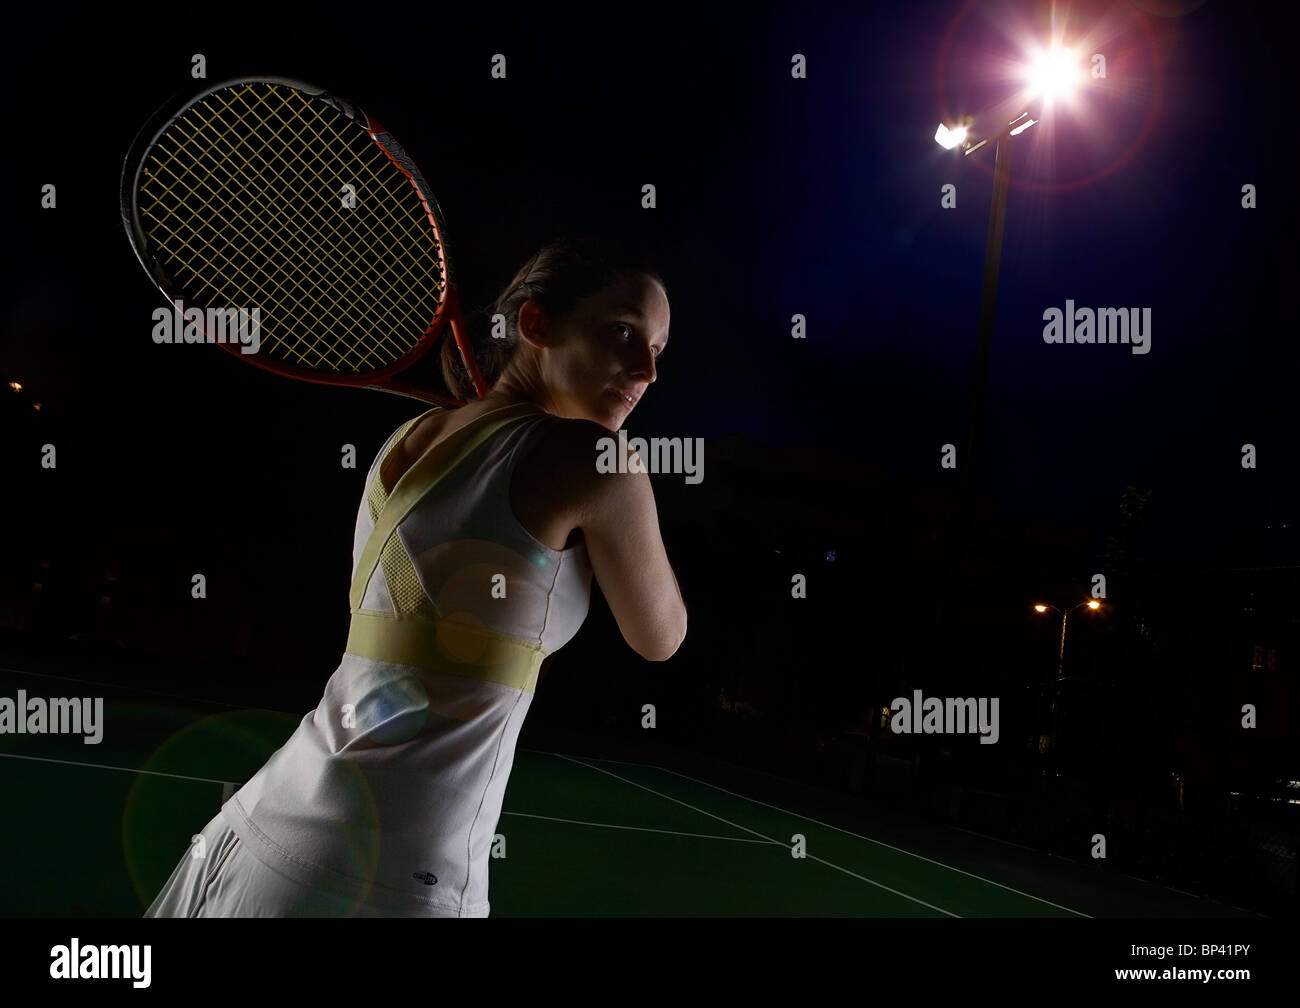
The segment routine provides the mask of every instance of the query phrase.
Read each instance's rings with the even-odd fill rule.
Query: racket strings
[[[307,276],[315,275],[319,275],[323,272],[329,275],[338,275],[341,271],[338,263],[330,264],[325,264],[325,270],[321,269],[321,263],[299,262],[294,264],[300,268],[305,268],[311,272],[306,273]],[[281,170],[273,181],[277,183],[276,189],[282,192],[285,191],[286,172]],[[282,207],[273,207],[272,209],[278,211],[281,216],[291,215],[294,209],[291,205]],[[312,241],[312,236],[308,235],[308,243],[318,245],[322,244],[318,241]],[[302,139],[301,132],[296,135],[295,142],[301,143]],[[396,350],[398,355],[406,350],[405,346]],[[336,234],[331,236],[331,239],[337,242],[340,237]],[[246,193],[240,195],[246,201],[248,201],[248,194]],[[253,152],[253,157],[261,157],[260,152]],[[327,348],[322,343],[318,350]],[[283,132],[283,127],[277,134],[277,139],[279,139],[278,134]],[[338,304],[337,297],[334,302],[336,308]],[[317,181],[319,181],[319,174],[317,174]],[[356,241],[356,236],[353,236],[353,240]],[[253,230],[259,230],[255,226]],[[390,292],[393,291],[390,284]],[[334,348],[337,349],[337,341]],[[259,192],[258,196],[262,196]]]
[[[340,264],[326,264],[326,269],[322,271],[320,268],[321,264],[299,261],[300,262],[293,264],[299,268],[305,268],[309,270],[306,274],[307,276],[318,275],[325,273],[329,275],[337,275],[341,272],[338,268]],[[281,170],[272,181],[276,183],[275,189],[283,193],[286,189],[285,183],[287,180],[285,171]],[[290,205],[285,206],[272,206],[271,209],[282,217],[291,216],[295,208]],[[251,164],[253,157],[262,157],[260,151],[254,151],[252,157],[244,156]],[[239,195],[245,202],[249,202],[249,194],[246,192]],[[261,234],[262,230],[255,226],[251,229],[259,233],[259,236],[265,238],[265,234]],[[301,131],[296,136],[295,141],[301,143],[302,141]],[[309,244],[321,244],[318,242],[311,241],[312,236],[308,235]],[[283,126],[277,133],[276,140],[281,139],[279,134],[283,132]],[[338,241],[339,235],[333,235],[331,240]],[[399,348],[397,351],[398,355],[407,348]],[[247,227],[249,223],[246,218],[242,221]],[[262,197],[263,193],[256,193],[256,197]],[[339,300],[335,299],[335,305],[337,306]],[[337,348],[337,340],[334,347]],[[319,181],[319,176],[317,173],[317,178]],[[314,271],[311,269],[315,267]]]
[[[339,263],[324,263],[315,252],[325,246],[309,237],[296,249],[290,248],[291,260],[286,264],[292,268],[283,273],[283,277],[340,276]],[[305,306],[310,311],[304,312],[301,304],[294,317],[301,318],[304,314],[320,316],[323,309],[332,311],[335,316],[341,316],[347,309],[341,285],[336,284],[334,288],[318,283],[314,288],[298,291],[299,297],[307,297],[311,303]],[[212,241],[203,241],[204,249],[200,250],[191,242],[183,242],[184,247],[192,253],[197,253],[202,260],[198,265],[218,277],[248,300],[248,287],[210,258],[203,259],[202,251],[215,250]],[[327,348],[337,351],[340,340],[337,336],[331,344],[299,340],[298,345],[315,347],[315,360],[309,360],[300,353],[293,353],[301,364],[315,364],[324,358]],[[273,238],[254,221],[244,219],[247,240],[264,243]],[[278,296],[282,304],[289,292],[282,283],[272,279],[262,285],[261,292]],[[389,357],[398,356],[406,348],[386,346]],[[376,365],[384,362],[363,354],[365,362]],[[390,317],[386,322],[396,330],[395,320]],[[202,272],[191,262],[191,270],[196,273]],[[343,332],[345,327],[333,326],[336,331]],[[328,303],[322,304],[322,296],[328,297]]]
[[[298,261],[292,264],[297,272],[285,276],[297,275],[304,278],[345,275],[344,262],[308,262],[303,249],[289,246],[287,251],[297,257]],[[241,192],[230,202],[232,206],[267,206],[263,202],[266,190],[277,195],[283,193],[292,179],[286,179],[282,172],[268,182],[275,184],[270,189],[266,183],[258,193]],[[309,295],[334,295],[328,307],[340,314],[347,309],[342,297],[345,292],[318,284],[305,293]],[[282,219],[292,216],[296,209],[290,202],[285,205],[271,205],[266,215],[275,219]],[[313,345],[318,360],[309,361],[301,355],[297,355],[299,362],[314,365],[319,363],[319,359],[324,357],[324,350],[338,350],[338,339],[328,347],[324,344]],[[306,245],[313,246],[327,253],[331,250],[318,236],[304,234],[299,236]],[[257,222],[241,214],[241,221],[251,230],[260,233],[256,236],[265,240],[268,236],[262,234]],[[408,347],[391,345],[387,348],[394,359],[407,351]],[[329,237],[336,243],[334,250],[346,246],[348,241],[333,233]],[[226,139],[225,135],[211,139],[212,149],[216,151],[220,140]],[[386,361],[367,358],[367,362],[377,367]],[[318,172],[315,179],[324,187],[328,187],[330,183],[320,179]],[[275,293],[283,292],[283,285],[277,283]],[[318,300],[313,306],[319,311],[322,307]],[[295,137],[295,142],[302,142],[301,133]],[[231,152],[238,155],[238,151],[225,152],[228,158]],[[199,122],[201,126],[207,125],[200,117]],[[254,152],[253,156],[261,157],[260,153]],[[401,321],[389,319],[391,324]],[[346,332],[342,326],[337,331]],[[281,140],[277,132],[276,140]],[[357,236],[352,236],[354,243]]]
[[[402,210],[411,210],[410,197],[421,198],[404,176],[391,171],[393,164],[383,152],[376,154],[374,142],[358,128],[347,136],[339,135],[338,139],[351,146],[351,151],[376,185],[384,189],[391,198],[403,204]],[[395,242],[406,248],[424,241],[436,264],[440,246],[427,226],[427,214],[417,222],[416,214],[405,213],[399,217],[387,214],[376,216],[348,215],[338,219],[372,225],[372,233],[364,237],[378,250],[382,250],[374,243],[379,239]],[[407,273],[381,274],[381,278],[390,281],[390,292],[395,295],[422,296],[424,292],[418,291],[408,282],[405,292],[397,292],[391,283],[394,279],[406,279]],[[304,101],[296,111],[303,109],[311,111],[322,125],[324,118],[322,103]],[[435,289],[440,290],[442,277],[440,272],[429,277]],[[373,235],[374,223],[382,224],[387,234],[380,236]],[[402,225],[403,233],[394,233],[393,224]],[[381,177],[376,170],[376,165],[386,169]],[[306,162],[309,168],[314,162]]]
[[[219,300],[224,290],[228,300],[232,290],[245,305],[257,299],[254,292],[285,298],[289,293],[281,283],[275,282],[250,291],[246,264],[231,255],[223,255],[223,249],[231,253],[240,247],[229,242],[217,242],[197,231],[174,226],[170,232],[161,229],[172,224],[166,217],[181,218],[181,214],[171,207],[161,218],[151,208],[143,208],[140,214],[156,224],[149,232],[161,249],[181,261],[181,249],[189,253],[191,257],[173,265],[192,300],[210,303]],[[256,221],[240,217],[251,239],[261,238]],[[264,335],[264,344],[269,338],[271,349],[281,346],[273,327],[270,333]],[[307,360],[290,345],[283,349],[283,356],[296,356],[301,364]],[[174,175],[174,182],[190,184],[190,180],[180,175]],[[207,184],[203,181],[193,182],[197,188]],[[205,296],[205,288],[212,294]]]
[[[314,269],[317,273],[325,272],[334,275],[338,274],[337,264],[328,264],[325,270],[321,270],[322,263],[305,261],[302,249],[289,249],[290,253],[296,253],[300,261],[292,263],[305,276],[311,276]],[[199,264],[206,268],[239,291],[241,295],[247,295],[247,288],[234,277],[219,268],[218,264],[209,259]],[[238,215],[241,222],[251,234],[250,238],[264,240],[268,237],[255,221],[242,213]],[[274,281],[272,293],[283,296],[285,292],[283,284]],[[219,256],[219,248],[210,241],[204,241],[205,250],[210,250]],[[184,242],[185,247],[194,254],[199,252],[192,243]],[[239,196],[246,202],[251,202],[247,193],[243,193]],[[301,354],[296,354],[300,363],[309,363]],[[320,242],[312,242],[309,235],[307,244],[320,246]],[[202,278],[196,275],[195,279],[203,283]],[[336,298],[333,306],[340,306]],[[177,182],[190,180],[177,178]],[[314,306],[319,312],[320,304]],[[279,209],[272,205],[271,210]],[[226,248],[234,247],[227,243]],[[293,274],[285,273],[286,278]]]
[[[442,306],[446,267],[428,209],[416,188],[360,125],[320,101],[278,84],[249,84],[217,91],[185,111],[153,144],[141,180],[137,211],[159,261],[196,307],[259,307],[263,351],[317,371],[360,372],[388,366],[412,350],[428,332]],[[355,187],[356,208],[343,206],[344,184]]]

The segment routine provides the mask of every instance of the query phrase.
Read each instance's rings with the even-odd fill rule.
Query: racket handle
[[[447,304],[449,324],[463,361],[474,385],[477,395],[480,399],[487,395],[489,389],[479,368],[467,333],[464,332],[459,299],[454,287],[449,286]]]

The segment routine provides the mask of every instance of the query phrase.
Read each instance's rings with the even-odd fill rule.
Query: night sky
[[[17,15],[3,71],[11,101],[4,188],[9,200],[2,377],[27,386],[4,412],[9,551],[26,565],[48,550],[110,565],[160,564],[174,556],[180,593],[191,570],[224,564],[245,573],[284,569],[300,598],[333,600],[327,652],[343,634],[351,531],[364,470],[384,436],[420,407],[391,396],[279,380],[214,348],[154,346],[150,314],[162,301],[134,259],[117,214],[121,161],[138,127],[160,106],[223,79],[259,72],[306,80],[358,102],[393,132],[424,171],[448,218],[451,253],[466,307],[483,307],[533,251],[552,237],[602,226],[636,236],[654,249],[670,294],[673,336],[655,384],[626,426],[631,435],[719,438],[813,453],[819,462],[924,492],[945,493],[955,477],[939,467],[940,446],[963,441],[994,163],[991,149],[966,158],[933,142],[940,118],[986,107],[1020,88],[1008,69],[1052,29],[1049,3],[927,3],[822,9],[805,5],[607,8],[556,15],[529,7],[368,4],[279,15],[267,5],[223,5],[225,24],[176,4],[157,18],[42,4]],[[1125,486],[1155,491],[1192,567],[1248,525],[1294,523],[1296,345],[1291,332],[1294,142],[1278,135],[1295,117],[1270,19],[1225,3],[1142,2],[1057,5],[1055,23],[1067,42],[1107,56],[1107,77],[1016,139],[990,372],[982,498],[1000,516],[1065,523],[1098,540],[1114,523]],[[1151,350],[1043,343],[1043,311],[1075,305],[1151,308]],[[358,444],[361,472],[339,472],[338,445]],[[38,469],[39,444],[58,441],[59,472]],[[207,56],[207,82],[189,78],[192,54]],[[1241,469],[1241,444],[1257,445],[1259,469]],[[657,185],[658,209],[640,209],[643,183]],[[39,207],[44,183],[58,185],[58,209]],[[492,54],[507,55],[508,79],[490,78]],[[790,338],[793,314],[807,316],[808,339]],[[791,79],[792,54],[807,57],[807,79]],[[1257,186],[1258,209],[1242,209],[1242,185]],[[957,185],[957,209],[940,208],[944,184]],[[673,486],[666,496],[689,509],[688,491]]]

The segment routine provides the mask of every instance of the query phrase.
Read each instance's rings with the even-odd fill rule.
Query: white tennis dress
[[[422,416],[403,424],[388,440],[369,470],[356,524],[349,643],[317,706],[259,772],[232,796],[206,828],[202,859],[187,854],[144,916],[488,916],[488,865],[518,735],[530,705],[541,660],[574,637],[588,613],[592,572],[584,543],[560,552],[547,547],[522,528],[508,502],[513,469],[558,418],[519,403],[484,415],[434,445],[386,494],[379,475],[383,461]]]

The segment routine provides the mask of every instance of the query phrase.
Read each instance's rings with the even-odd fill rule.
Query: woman
[[[660,536],[652,491],[646,473],[599,474],[595,465],[599,440],[616,432],[657,375],[657,359],[668,339],[669,309],[665,287],[655,272],[586,244],[560,242],[542,249],[523,266],[489,312],[504,316],[505,336],[476,339],[475,357],[491,391],[479,401],[452,340],[445,341],[442,362],[448,386],[468,404],[455,410],[434,409],[404,424],[389,438],[370,468],[355,530],[351,625],[347,649],[318,706],[258,773],[225,803],[150,907],[145,916],[488,916],[488,861],[519,733],[543,658],[573,638],[586,616],[593,572],[630,647],[649,661],[671,658],[686,634],[686,611]]]

